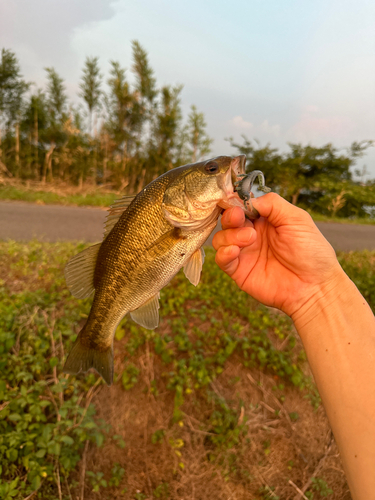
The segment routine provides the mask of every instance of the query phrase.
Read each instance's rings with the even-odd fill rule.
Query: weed
[[[160,484],[154,489],[153,494],[154,497],[163,500],[167,500],[169,497],[170,499],[169,491],[169,487],[168,483],[164,482],[163,482]]]
[[[158,430],[154,432],[151,437],[151,440],[153,444],[157,444],[157,443],[161,442],[165,435],[165,431],[163,430]]]
[[[306,495],[309,500],[313,500],[316,492],[320,497],[327,497],[333,494],[333,490],[329,488],[327,483],[323,479],[314,477],[311,481],[312,485],[312,488],[307,491]],[[315,491],[310,491],[313,490]]]
[[[105,473],[99,472],[86,471],[86,475],[90,478],[90,482],[92,487],[92,491],[96,493],[100,491],[102,487],[103,488],[107,488],[109,486],[108,485],[107,481],[103,478]]]
[[[111,477],[108,483],[109,487],[118,487],[120,484],[123,478],[125,471],[118,463],[115,463],[111,470]]]
[[[141,371],[132,364],[129,364],[123,372],[121,377],[122,383],[124,390],[128,390],[135,386],[138,381],[138,376],[140,372]]]

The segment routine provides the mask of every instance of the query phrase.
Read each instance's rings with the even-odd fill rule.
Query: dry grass
[[[183,419],[179,422],[173,422],[174,401],[169,390],[161,391],[156,397],[150,390],[153,380],[163,380],[164,367],[146,344],[136,361],[141,370],[141,378],[133,389],[124,392],[120,381],[110,388],[103,388],[94,402],[98,410],[98,416],[111,424],[114,434],[121,435],[127,445],[122,451],[111,439],[100,449],[91,449],[87,458],[87,470],[104,472],[107,477],[114,463],[118,463],[126,470],[121,487],[100,493],[93,493],[86,481],[85,499],[110,498],[117,499],[158,498],[206,500],[211,498],[227,500],[269,499],[296,500],[303,497],[297,490],[310,491],[313,476],[325,480],[333,491],[329,499],[347,500],[351,498],[345,479],[337,448],[334,442],[326,416],[322,406],[316,412],[300,391],[290,387],[286,389],[283,404],[274,394],[275,379],[258,370],[248,370],[234,360],[227,362],[226,369],[210,388],[238,413],[238,422],[246,427],[237,445],[230,449],[215,448],[207,438],[212,432],[209,419],[213,409],[204,397],[187,398],[182,407]],[[116,372],[121,372],[122,345],[116,345]],[[168,484],[168,496],[155,497],[162,484]],[[152,436],[160,430],[165,431],[161,441],[153,445]],[[298,421],[292,421],[289,414],[298,414]],[[313,498],[322,498],[316,491]]]
[[[77,195],[81,194],[84,195],[91,194],[99,190],[103,193],[114,193],[118,194],[121,192],[115,190],[112,184],[104,184],[96,185],[91,181],[86,182],[80,186],[59,180],[43,183],[42,181],[32,180],[23,180],[15,178],[10,178],[0,177],[0,185],[5,186],[9,186],[21,189],[38,192],[47,192],[56,194],[62,197],[66,197],[72,195]]]
[[[115,190],[112,185],[108,184],[104,185],[96,185],[87,183],[81,186],[76,186],[63,182],[44,183],[37,181],[28,181],[24,182],[14,179],[0,179],[0,200],[30,202],[43,205],[48,204],[70,205],[77,206],[91,206],[107,208],[118,198],[123,194],[121,190]]]

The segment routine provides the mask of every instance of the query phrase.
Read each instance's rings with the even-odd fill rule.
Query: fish
[[[160,290],[168,284],[181,268],[192,284],[198,285],[204,260],[204,251],[202,247],[213,230],[223,209],[233,206],[241,206],[248,218],[256,218],[257,214],[250,209],[246,210],[233,185],[245,174],[246,155],[235,156],[219,156],[208,160],[173,168],[154,180],[134,197],[124,196],[111,207],[106,221],[103,241],[86,249],[70,259],[65,268],[65,277],[68,288],[75,297],[82,299],[94,294],[90,313],[69,354],[63,369],[65,373],[76,374],[94,368],[108,385],[112,384],[114,375],[113,358],[113,340],[117,326],[123,317],[129,313],[132,319],[144,328],[152,330],[159,325],[159,304]]]

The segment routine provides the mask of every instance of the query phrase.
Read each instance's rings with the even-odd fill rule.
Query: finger
[[[226,246],[235,245],[242,248],[251,244],[255,241],[256,237],[256,232],[253,227],[249,226],[245,222],[245,227],[243,227],[232,229],[228,229],[217,232],[214,236],[212,243],[213,247],[217,250],[222,246]]]
[[[216,262],[221,269],[230,276],[231,276],[235,273],[237,269],[239,264],[239,260],[240,248],[235,245],[220,247],[216,254],[215,259]]]
[[[234,208],[227,209],[223,214],[221,220],[221,224],[223,229],[238,227],[242,226],[244,224],[245,220],[245,215],[243,210],[239,207],[232,207]]]
[[[270,193],[251,200],[254,207],[259,213],[263,217],[267,218],[270,223],[275,227],[283,225],[294,224],[298,221],[306,221],[311,218],[308,213],[286,201],[284,198],[275,193]]]

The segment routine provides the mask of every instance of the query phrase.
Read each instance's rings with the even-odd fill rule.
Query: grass
[[[89,311],[90,299],[80,301],[70,295],[64,283],[63,268],[67,260],[85,245],[68,243],[51,244],[34,241],[24,244],[8,241],[0,243],[0,498],[21,500],[31,495],[44,500],[77,498],[83,493],[89,499],[170,499],[181,498],[292,499],[297,493],[295,487],[304,488],[307,498],[350,499],[342,469],[315,386],[311,379],[302,346],[288,317],[278,312],[261,306],[235,286],[214,264],[214,252],[208,250],[201,283],[195,289],[180,272],[161,294],[161,325],[156,331],[146,331],[126,317],[117,329],[115,343],[115,384],[108,389],[94,373],[74,378],[61,373],[63,362]],[[341,263],[375,310],[375,252],[354,252],[339,255]],[[319,473],[315,478],[314,472],[320,464]]]
[[[65,205],[82,206],[109,207],[112,203],[122,195],[111,193],[102,193],[99,188],[92,188],[84,193],[70,193],[68,189],[64,194],[64,189],[59,189],[55,192],[44,190],[38,188],[34,190],[28,189],[22,186],[0,185],[0,200],[7,201],[22,201],[41,204],[52,204]]]
[[[327,222],[345,224],[358,224],[371,225],[375,225],[375,218],[365,217],[367,218],[361,217],[344,218],[338,217],[333,217],[313,212],[308,210],[314,221],[319,222]]]

